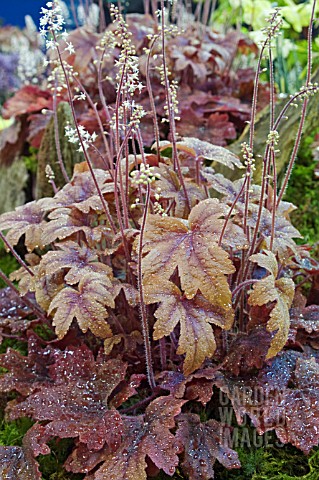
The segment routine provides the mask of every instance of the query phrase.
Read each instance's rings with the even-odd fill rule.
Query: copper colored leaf
[[[106,478],[112,478],[112,480],[147,480],[146,470],[146,455],[153,461],[156,466],[168,474],[172,476],[179,461],[177,453],[179,453],[180,447],[170,430],[175,428],[175,417],[181,412],[181,407],[185,402],[184,400],[176,399],[170,396],[156,398],[147,408],[143,419],[143,416],[135,417],[124,417],[126,426],[122,443],[115,453],[106,454],[103,465],[95,472],[94,480],[103,480]]]
[[[25,235],[25,244],[29,251],[31,251],[36,248],[43,245],[41,239],[42,225],[44,214],[40,202],[33,201],[25,205],[16,208],[14,212],[3,213],[0,217],[0,230],[8,230],[6,237],[9,243],[13,245],[17,244],[22,235]]]
[[[219,203],[217,199],[209,199],[201,202],[193,208],[189,216],[188,222],[170,217],[162,217],[158,215],[148,215],[144,239],[143,251],[146,255],[143,260],[142,265],[145,284],[152,275],[160,275],[168,280],[178,266],[181,283],[181,287],[188,299],[193,298],[199,290],[215,306],[219,307],[229,313],[231,309],[231,296],[226,275],[235,271],[226,251],[217,245],[220,232],[224,221],[220,218],[226,213],[225,206]],[[225,239],[231,238],[226,234],[233,229],[229,223],[230,230],[226,233]]]
[[[46,223],[43,228],[42,241],[46,246],[57,239],[64,239],[69,237],[76,232],[83,232],[87,237],[93,235],[94,228],[92,226],[97,219],[97,215],[94,213],[85,213],[75,208],[58,208],[49,214],[50,221]]]
[[[263,253],[259,253],[254,255],[251,255],[250,260],[258,264],[259,266],[264,268],[276,278],[278,273],[278,266],[276,258],[274,254],[270,251],[265,250]]]
[[[50,210],[54,208],[65,207],[75,207],[79,210],[87,214],[91,209],[102,210],[101,200],[97,192],[96,186],[93,180],[91,173],[86,170],[80,171],[80,167],[76,164],[75,172],[70,182],[65,185],[60,191],[58,191],[54,198],[48,198],[43,200],[43,204],[46,209]],[[112,183],[107,183],[105,182],[111,178],[106,171],[95,169],[94,172],[97,183],[102,192],[104,193],[115,190]],[[84,161],[81,168],[87,168]]]
[[[97,336],[104,338],[112,335],[111,328],[105,320],[108,316],[106,305],[114,309],[114,293],[112,290],[112,283],[108,276],[95,274],[86,274],[81,279],[78,288],[66,287],[61,290],[55,297],[51,303],[48,312],[50,315],[54,311],[53,324],[56,328],[56,333],[58,338],[62,338],[67,332],[74,318],[76,318],[80,328],[84,333],[89,329]]]
[[[271,342],[266,358],[270,358],[274,356],[283,348],[287,341],[290,325],[290,320],[289,309],[292,303],[294,295],[294,282],[289,278],[284,277],[276,280],[277,268],[277,262],[273,253],[266,250],[264,254],[259,253],[250,257],[250,260],[255,262],[272,273],[254,284],[252,292],[249,297],[249,304],[261,306],[271,302],[276,302],[270,313],[270,319],[267,324],[267,330],[270,332],[277,332]]]
[[[156,188],[161,188],[161,198],[170,199],[175,199],[175,205],[173,208],[175,216],[181,218],[187,218],[189,213],[189,209],[186,201],[184,189],[181,185],[177,174],[171,165],[160,164],[159,167],[154,167],[154,174],[157,173],[161,176],[156,182]],[[203,189],[193,182],[186,182],[185,185],[191,209],[200,201],[205,199],[206,195]]]
[[[215,324],[223,328],[230,329],[233,321],[231,311],[224,311],[214,307],[201,296],[197,295],[191,300],[184,299],[180,289],[171,282],[164,280],[160,277],[156,277],[151,279],[148,278],[144,287],[144,291],[146,303],[161,303],[155,314],[157,320],[154,326],[154,339],[157,340],[172,333],[177,324],[180,323],[180,337],[177,352],[177,354],[186,354],[183,370],[185,375],[188,375],[200,367],[205,359],[213,356],[216,346],[213,329],[211,323]],[[157,286],[155,290],[154,285]]]
[[[214,145],[208,142],[197,139],[199,138],[188,137],[184,137],[183,140],[177,143],[177,150],[183,151],[196,158],[200,157],[207,160],[211,161],[215,161],[224,165],[234,170],[234,166],[240,167],[241,163],[238,157],[234,154],[228,150],[220,146]],[[166,144],[161,148],[168,148],[172,146],[172,144]]]
[[[51,275],[62,269],[68,269],[65,279],[68,284],[73,284],[78,283],[85,274],[95,273],[99,273],[107,275],[111,275],[111,269],[106,265],[97,261],[97,255],[86,246],[79,246],[76,242],[66,241],[57,245],[58,250],[52,251],[49,252],[42,257],[41,264],[41,268],[45,271],[47,275]]]
[[[40,266],[40,268],[35,269],[35,275],[32,279],[32,284],[31,282],[29,287],[32,291],[34,290],[37,303],[46,311],[48,310],[51,302],[57,294],[64,286],[64,272],[60,270],[55,272],[51,274],[46,274],[45,269]]]
[[[221,424],[215,420],[210,420],[201,424],[199,416],[195,414],[181,414],[178,418],[178,426],[177,437],[184,446],[184,459],[182,467],[189,480],[208,480],[214,478],[214,464],[216,459],[224,466],[229,469],[234,468],[240,468],[240,464],[237,453],[229,447],[225,446],[223,436],[223,429]]]

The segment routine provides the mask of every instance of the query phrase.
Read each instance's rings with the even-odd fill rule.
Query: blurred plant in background
[[[212,27],[223,31],[233,27],[247,34],[257,44],[261,41],[266,23],[266,18],[275,6],[279,6],[283,21],[281,36],[276,39],[276,44],[273,53],[273,60],[275,80],[279,92],[289,94],[300,88],[305,78],[307,57],[307,31],[311,10],[311,2],[307,1],[300,3],[289,0],[279,0],[275,3],[268,0],[257,1],[253,0],[221,0],[215,9],[211,8],[209,23]],[[313,66],[314,72],[319,64],[319,40],[314,34],[313,49]],[[267,71],[264,78],[269,79]],[[318,5],[316,11],[317,15],[319,11]]]

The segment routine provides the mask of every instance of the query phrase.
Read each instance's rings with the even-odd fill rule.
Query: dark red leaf
[[[301,329],[310,334],[314,332],[319,332],[319,305],[311,305],[304,308],[298,308],[292,309],[290,317],[291,321],[291,328],[299,330]]]
[[[122,386],[121,391],[114,396],[110,403],[111,407],[117,408],[125,402],[132,396],[136,395],[138,392],[136,389],[140,386],[141,382],[146,379],[146,375],[144,374],[132,374],[131,377],[129,381],[125,382],[125,386]]]
[[[85,346],[77,349],[69,348],[63,352],[55,351],[54,355],[56,360],[49,370],[51,381],[41,388],[38,384],[38,390],[25,400],[10,407],[9,412],[10,419],[14,419],[23,416],[29,416],[36,420],[49,422],[44,429],[47,436],[57,436],[61,438],[72,437],[79,437],[81,442],[88,444],[88,448],[97,450],[103,447],[105,442],[113,448],[120,443],[123,430],[121,417],[116,410],[109,410],[107,403],[109,397],[118,384],[124,379],[126,367],[120,360],[112,360],[105,362],[101,359],[95,361],[91,351]]]
[[[73,59],[73,64],[74,68],[80,72],[82,72],[86,70],[89,63],[95,56],[95,48],[99,40],[99,36],[96,34],[85,28],[79,28],[69,33],[68,42],[72,42],[74,46],[76,53],[75,57],[71,56]]]
[[[271,334],[263,328],[257,328],[251,331],[247,334],[249,335],[239,334],[231,345],[227,354],[224,365],[226,369],[235,375],[239,375],[241,373],[246,372],[254,368],[262,369],[269,347],[271,340]]]
[[[29,142],[32,147],[39,149],[41,144],[42,138],[45,130],[53,114],[53,113],[47,111],[45,115],[41,113],[37,114],[33,114],[28,116],[29,124],[27,141]]]
[[[15,446],[9,447],[4,447],[0,446],[0,475],[2,480],[41,480],[42,476],[37,462],[34,458],[41,454],[45,455],[50,453],[50,449],[45,443],[48,439],[45,434],[45,428],[38,424],[36,424],[30,428],[24,437],[22,447]]]
[[[86,444],[80,443],[78,442],[77,446],[72,452],[67,459],[64,465],[64,467],[67,471],[75,473],[88,473],[95,467],[103,461],[105,454],[109,452],[108,447],[106,446],[99,450],[89,450]]]
[[[176,436],[184,447],[184,460],[182,464],[183,470],[190,480],[208,480],[214,477],[214,464],[216,459],[224,466],[229,469],[234,468],[240,468],[240,463],[236,452],[223,444],[223,429],[221,424],[215,420],[210,420],[201,424],[198,414],[181,414],[178,418],[178,428]]]
[[[54,361],[50,349],[45,349],[43,350],[33,336],[30,336],[29,341],[29,354],[26,358],[18,352],[12,349],[8,349],[7,353],[0,356],[0,362],[1,366],[7,369],[8,373],[3,374],[0,379],[0,391],[7,392],[14,390],[25,396],[29,395],[43,386],[51,384],[51,381],[48,372],[48,366]]]
[[[38,112],[44,109],[52,110],[52,95],[49,91],[40,89],[39,87],[31,85],[23,87],[12,97],[5,103],[2,113],[3,117],[6,118],[16,117],[23,114],[29,113],[33,113]]]
[[[31,310],[13,290],[8,287],[0,290],[0,332],[8,329],[10,333],[15,333],[27,330],[31,322],[26,318],[33,313]],[[30,294],[29,298],[30,300],[31,296]]]
[[[182,110],[180,114],[181,121],[177,125],[178,133],[184,137],[193,137],[205,141],[209,140],[212,143],[219,146],[223,146],[227,144],[226,140],[236,138],[236,131],[233,124],[229,120],[228,114],[212,113],[208,119],[199,117],[191,107],[189,107]]]
[[[105,455],[104,462],[95,474],[95,480],[103,480],[110,477],[114,480],[146,480],[147,476],[145,470],[147,466],[146,459],[146,455],[151,459],[158,468],[163,469],[168,475],[173,475],[179,460],[177,454],[180,450],[180,446],[173,435],[170,430],[175,427],[175,417],[180,413],[181,407],[186,401],[167,396],[158,398],[151,403],[146,410],[144,420],[142,416],[134,417],[124,417],[125,429],[121,446],[114,452]]]
[[[287,351],[280,354],[260,371],[257,377],[241,377],[237,379],[220,375],[216,380],[215,384],[226,394],[231,401],[239,424],[242,424],[245,414],[250,417],[259,434],[274,430],[280,440],[284,443],[290,443],[307,453],[319,443],[319,365],[313,354],[303,354],[299,352]]]

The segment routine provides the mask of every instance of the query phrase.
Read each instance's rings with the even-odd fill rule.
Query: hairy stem
[[[53,109],[54,125],[54,129],[55,141],[58,163],[64,179],[67,184],[70,180],[65,168],[62,156],[61,146],[60,142],[59,131],[58,119],[57,106],[57,77],[55,80],[55,86],[53,96]]]

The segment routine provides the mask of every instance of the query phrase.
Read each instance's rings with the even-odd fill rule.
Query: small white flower
[[[66,42],[67,44],[67,48],[66,46],[65,51],[68,51],[70,55],[71,54],[75,53],[75,50],[73,44],[70,42]]]
[[[145,88],[143,84],[140,82],[138,82],[137,86],[136,84],[136,89],[140,91],[138,92],[141,93],[141,91]]]
[[[43,27],[41,27],[39,31],[41,37],[45,38],[47,35],[47,30]]]
[[[46,46],[47,50],[54,49],[55,49],[57,45],[55,41],[51,39],[52,40],[47,40],[46,42]]]
[[[61,33],[61,37],[63,41],[64,40],[65,42],[66,38],[68,38],[69,34],[69,33],[65,30]]]

